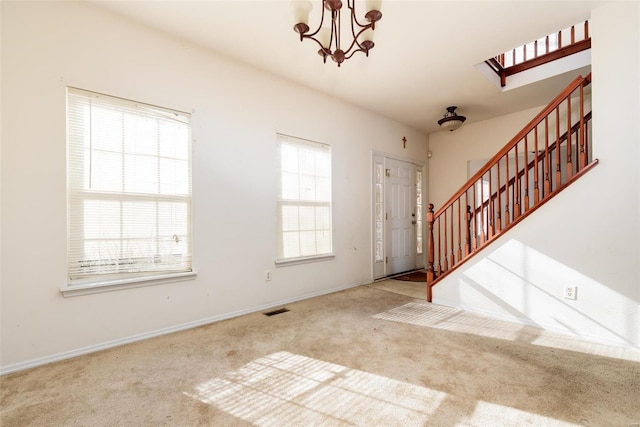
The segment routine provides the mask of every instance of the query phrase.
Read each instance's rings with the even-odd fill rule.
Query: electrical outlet
[[[267,270],[265,274],[265,281],[271,281],[271,271]]]
[[[565,285],[564,290],[564,297],[565,299],[576,300],[577,298],[577,286]]]

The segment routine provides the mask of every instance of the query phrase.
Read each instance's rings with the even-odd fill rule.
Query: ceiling
[[[359,53],[338,67],[329,59],[325,65],[317,52],[317,45],[309,40],[301,43],[293,28],[291,2],[286,0],[177,1],[98,1],[94,4],[148,26],[191,42],[261,70],[313,89],[398,121],[427,134],[439,130],[437,123],[449,105],[458,105],[458,113],[467,117],[470,123],[546,104],[575,77],[575,73],[556,77],[531,85],[503,92],[476,70],[474,65],[501,52],[585,20],[602,1],[425,1],[383,0],[381,9],[383,16],[375,31],[375,46],[368,58]],[[310,19],[311,29],[319,23],[320,0],[311,0],[314,6]],[[364,9],[364,3],[356,0],[356,11]]]

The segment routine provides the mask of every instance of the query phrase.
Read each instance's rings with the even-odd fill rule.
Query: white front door
[[[415,174],[416,168],[414,164],[387,158],[385,162],[386,174],[385,190],[386,254],[386,274],[389,275],[412,270],[416,267],[415,256],[416,249],[415,238],[415,223],[416,219],[415,206]]]

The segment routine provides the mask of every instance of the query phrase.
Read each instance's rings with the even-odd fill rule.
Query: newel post
[[[433,283],[435,279],[434,260],[434,236],[433,232],[434,216],[434,210],[433,212],[434,205],[430,203],[428,206],[428,210],[426,214],[426,221],[428,225],[428,249],[427,272],[427,301],[432,303],[432,289]]]

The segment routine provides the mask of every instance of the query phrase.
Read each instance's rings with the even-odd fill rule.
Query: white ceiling
[[[474,65],[499,53],[589,18],[591,9],[604,2],[582,1],[426,1],[382,0],[383,16],[375,31],[375,47],[368,58],[359,53],[338,67],[329,59],[325,65],[317,52],[317,45],[310,41],[301,42],[294,31],[290,0],[276,0],[178,1],[98,1],[94,4],[249,65],[399,121],[425,133],[438,131],[437,120],[441,118],[449,105],[458,105],[458,113],[467,116],[470,123],[545,104],[574,78],[575,74],[561,76],[503,93],[475,69]],[[311,0],[314,5],[310,20],[311,28],[319,22],[320,0]],[[356,0],[356,10],[362,10],[361,2]]]

